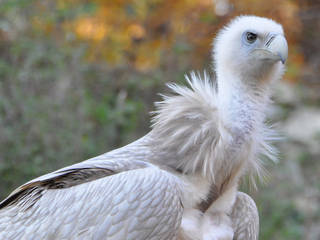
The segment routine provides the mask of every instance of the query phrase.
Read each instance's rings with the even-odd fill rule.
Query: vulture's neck
[[[264,120],[266,107],[269,102],[269,89],[266,87],[259,87],[255,85],[248,85],[247,82],[256,82],[256,79],[242,79],[233,75],[229,76],[226,72],[224,76],[218,76],[218,91],[217,95],[218,101],[218,107],[221,119],[223,123],[229,130],[233,134],[243,138],[249,137]]]
[[[239,170],[242,164],[238,163],[231,158],[237,157],[244,147],[244,143],[255,140],[253,135],[263,122],[264,114],[263,114],[267,98],[266,95],[259,92],[248,92],[246,88],[240,84],[227,84],[223,82],[219,85],[222,79],[218,79],[218,92],[207,75],[201,78],[193,73],[188,87],[174,85],[170,87],[176,95],[165,97],[163,101],[157,104],[157,108],[156,115],[153,120],[153,128],[150,134],[152,140],[150,143],[153,153],[152,160],[160,165],[165,165],[187,174],[192,173],[199,173],[216,181],[215,176],[219,176],[224,179],[223,173],[232,175],[236,165]],[[256,140],[258,143],[264,141],[263,137]],[[249,151],[253,150],[250,145]],[[245,156],[251,159],[252,156]],[[229,161],[225,161],[227,157]]]

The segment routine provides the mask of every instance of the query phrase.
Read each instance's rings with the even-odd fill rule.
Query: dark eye
[[[257,38],[257,34],[251,32],[247,32],[246,34],[246,38],[249,43],[251,43],[255,42]]]

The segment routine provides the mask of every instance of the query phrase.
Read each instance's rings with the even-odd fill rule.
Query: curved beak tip
[[[280,53],[278,53],[278,55],[280,59],[280,62],[281,60],[282,64],[286,64],[285,63],[287,59],[287,56],[284,56]]]

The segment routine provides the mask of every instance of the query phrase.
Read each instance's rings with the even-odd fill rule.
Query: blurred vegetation
[[[296,111],[306,107],[319,108],[320,43],[320,4],[315,0],[271,0],[267,1],[249,0],[240,1],[222,0],[114,0],[110,1],[98,0],[0,0],[0,191],[0,199],[4,197],[17,186],[37,176],[56,169],[97,155],[130,142],[148,132],[150,116],[154,101],[159,100],[158,92],[163,92],[165,83],[171,81],[182,82],[184,74],[192,70],[211,69],[210,51],[216,31],[234,16],[241,14],[253,14],[272,18],[283,24],[290,47],[288,69],[285,79],[285,93],[278,94],[276,114],[271,118],[287,124]],[[253,194],[259,206],[261,218],[261,239],[319,239],[320,207],[320,179],[319,152],[310,150],[307,143],[291,139],[279,145],[282,152],[289,153],[295,149],[294,154],[284,155],[268,184]],[[310,195],[315,209],[304,211],[304,206],[309,204]],[[320,144],[319,131],[314,143]],[[285,94],[292,96],[289,101],[283,98]]]

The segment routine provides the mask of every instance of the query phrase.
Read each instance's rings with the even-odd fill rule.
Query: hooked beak
[[[268,59],[277,61],[281,61],[284,65],[288,57],[288,47],[287,42],[284,36],[280,34],[272,34],[267,40],[263,48],[258,48],[253,51],[254,52],[263,59]]]

